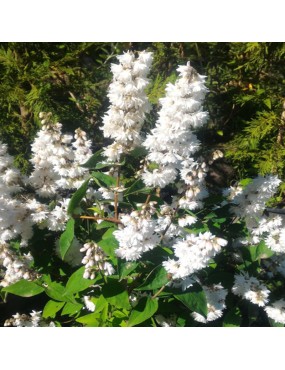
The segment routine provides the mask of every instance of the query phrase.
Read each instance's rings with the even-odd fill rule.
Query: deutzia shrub
[[[152,108],[147,98],[150,72],[153,55],[147,51],[129,52],[117,56],[118,62],[111,65],[113,77],[108,90],[109,108],[102,118],[101,129],[106,145],[96,153],[92,153],[92,140],[79,128],[73,133],[66,133],[61,123],[54,121],[50,113],[40,112],[41,127],[31,146],[31,172],[24,175],[14,166],[6,144],[0,142],[0,285],[3,302],[9,301],[12,294],[23,298],[39,296],[40,311],[30,307],[31,314],[14,312],[1,323],[5,326],[261,326],[284,326],[285,226],[284,212],[275,207],[269,208],[268,203],[277,192],[281,181],[273,174],[240,181],[226,189],[215,189],[208,184],[208,167],[224,155],[219,151],[214,151],[211,157],[199,137],[208,120],[208,114],[203,107],[207,94],[206,77],[199,74],[189,62],[177,68],[177,81],[167,84],[165,94],[159,101],[158,116],[151,129],[148,114]]]

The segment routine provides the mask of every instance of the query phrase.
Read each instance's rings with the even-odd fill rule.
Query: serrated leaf
[[[17,282],[13,284],[3,288],[2,291],[23,297],[32,297],[41,293],[44,292],[44,288],[43,288],[35,283],[27,280],[22,279]]]
[[[200,314],[205,317],[207,317],[208,310],[207,307],[207,302],[205,293],[202,288],[199,284],[195,284],[192,288],[191,286],[191,291],[186,293],[175,294],[174,297],[180,301],[187,307],[192,311]]]
[[[239,308],[237,307],[233,307],[230,311],[225,314],[223,321],[223,326],[226,327],[240,327],[240,326],[242,319],[241,313]]]
[[[95,279],[91,280],[89,279],[85,279],[83,276],[85,270],[85,266],[81,267],[71,275],[66,285],[66,292],[73,294],[84,290],[91,286],[95,281]]]
[[[162,286],[167,284],[169,281],[168,273],[167,272],[163,267],[159,267],[159,268],[155,270],[154,274],[150,275],[150,276],[145,283],[145,284],[135,289],[138,290],[152,290],[161,288]]]
[[[88,190],[88,185],[91,178],[86,179],[84,182],[76,191],[72,196],[70,200],[68,205],[67,212],[70,216],[71,215],[75,212],[74,211],[79,205],[81,201],[86,194],[87,188]]]
[[[130,327],[135,326],[142,323],[153,316],[158,309],[158,300],[157,298],[153,299],[150,297],[145,297],[141,298],[136,307],[132,310],[131,314],[127,323],[127,326]]]
[[[92,172],[92,174],[91,174],[95,181],[102,187],[107,186],[108,188],[112,186],[116,186],[116,182],[117,182],[116,178],[113,177],[100,172]]]
[[[60,253],[63,260],[65,256],[70,247],[72,242],[74,238],[74,226],[75,222],[73,218],[72,218],[67,222],[66,229],[61,235],[59,241]]]
[[[56,314],[65,304],[65,302],[61,302],[50,300],[46,303],[46,304],[43,310],[42,317],[45,318],[55,318]]]

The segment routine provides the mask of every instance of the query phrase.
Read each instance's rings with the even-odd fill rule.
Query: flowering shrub
[[[102,133],[113,142],[92,155],[90,140],[80,128],[72,135],[62,134],[62,124],[53,122],[50,113],[40,113],[42,126],[32,145],[32,173],[24,177],[13,165],[13,158],[9,155],[5,144],[0,143],[0,241],[1,297],[5,303],[11,294],[25,298],[40,295],[45,299],[41,310],[15,314],[1,324],[8,326],[247,326],[285,326],[285,303],[283,281],[285,274],[285,247],[284,220],[281,215],[267,208],[267,203],[275,194],[281,181],[273,175],[244,180],[228,189],[213,190],[207,183],[207,169],[222,153],[207,153],[196,135],[207,122],[207,113],[202,109],[206,93],[205,76],[199,75],[189,63],[176,69],[179,75],[175,83],[167,84],[165,97],[160,100],[160,111],[151,131],[146,133],[143,124],[151,108],[145,89],[149,82],[147,76],[151,68],[152,54],[148,52],[128,52],[118,57],[119,63],[111,66],[113,78],[108,95],[111,105],[103,118]]]

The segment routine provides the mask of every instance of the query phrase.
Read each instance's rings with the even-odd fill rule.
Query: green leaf
[[[82,266],[76,271],[71,275],[66,285],[66,292],[73,294],[84,290],[91,286],[93,283],[94,285],[95,280],[85,279],[83,276],[85,268],[86,267]]]
[[[103,149],[102,149],[98,151],[89,158],[88,161],[81,165],[81,167],[88,168],[90,169],[95,168],[97,163],[103,161],[107,158],[102,155]]]
[[[98,313],[91,313],[76,319],[76,322],[82,323],[83,325],[91,327],[98,327],[99,325],[100,314]]]
[[[124,279],[126,277],[132,272],[135,270],[138,265],[138,263],[136,262],[124,262],[120,259],[118,259],[119,275],[120,280]]]
[[[61,313],[61,315],[67,315],[72,316],[78,313],[82,309],[84,305],[80,303],[73,303],[67,302],[64,307]]]
[[[111,237],[109,238],[103,239],[97,243],[103,250],[106,254],[108,256],[112,257],[116,257],[115,254],[115,250],[118,248],[119,244],[115,237]]]
[[[132,194],[139,194],[137,193],[149,194],[152,190],[152,188],[149,188],[145,186],[144,182],[140,179],[138,179],[125,191],[124,195],[127,196],[131,195]]]
[[[79,205],[81,201],[86,194],[86,192],[88,188],[88,183],[89,185],[90,178],[84,181],[84,182],[76,191],[72,196],[68,205],[67,213],[70,215],[71,215],[75,212],[74,211]]]
[[[107,301],[104,297],[103,295],[100,295],[98,299],[95,302],[94,300],[95,306],[95,312],[98,313],[102,311],[107,305],[108,307],[108,303]]]
[[[135,289],[138,290],[152,290],[161,288],[161,287],[169,282],[169,279],[167,271],[162,267],[158,267],[160,268],[156,269],[154,274],[150,275],[150,276],[145,283],[145,284]]]
[[[72,218],[67,222],[66,229],[61,235],[59,240],[60,252],[62,258],[63,260],[65,256],[70,247],[72,242],[74,238],[74,226],[75,222],[73,218]]]
[[[108,188],[112,186],[116,186],[116,182],[117,182],[116,178],[113,177],[100,172],[92,172],[92,176],[100,187],[101,185],[102,187],[107,186]]]
[[[109,221],[104,221],[100,222],[100,223],[96,225],[96,229],[98,230],[106,228],[113,228],[115,231],[114,227],[114,223],[113,223]]]
[[[158,309],[158,300],[157,298],[153,299],[150,297],[143,297],[132,311],[126,326],[130,327],[135,326],[142,323],[154,315],[154,314]]]
[[[27,280],[22,279],[17,282],[2,289],[2,291],[23,297],[32,297],[41,293],[45,290],[43,288],[35,283]]]
[[[271,249],[267,247],[264,241],[261,241],[258,245],[256,249],[256,258],[259,259],[264,259],[272,257],[274,254],[274,253]]]
[[[46,303],[46,304],[43,310],[43,315],[42,313],[43,318],[49,318],[47,317],[55,318],[56,314],[65,304],[65,302],[61,302],[50,300]]]
[[[66,291],[65,287],[59,283],[55,282],[51,282],[45,289],[46,294],[51,298],[54,300],[62,302],[70,302],[75,304],[77,303],[74,297],[71,293]]]
[[[114,238],[113,233],[116,229],[117,231],[117,227],[113,226],[115,225],[113,223],[112,227],[111,227],[103,234],[102,239],[105,239]]]
[[[175,294],[174,297],[180,301],[187,307],[194,312],[196,312],[206,317],[208,312],[206,296],[202,288],[199,284],[195,284],[192,288],[191,286],[191,292],[183,293],[179,294]]]
[[[226,327],[240,327],[241,322],[242,320],[242,316],[239,308],[237,307],[233,307],[230,311],[225,314],[223,321],[223,326]]]
[[[108,278],[107,283],[102,288],[102,294],[108,303],[109,303],[117,308],[123,308],[128,310],[131,308],[127,291],[125,290],[125,286],[120,283],[116,280],[112,278]]]

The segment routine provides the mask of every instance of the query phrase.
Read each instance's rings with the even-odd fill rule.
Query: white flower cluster
[[[122,153],[127,153],[141,143],[140,131],[145,118],[145,113],[149,112],[150,106],[147,97],[145,93],[145,89],[149,82],[147,78],[152,61],[152,53],[143,51],[138,53],[138,57],[136,59],[134,52],[128,52],[118,56],[119,64],[112,64],[111,69],[113,76],[113,80],[110,85],[108,94],[111,104],[106,114],[103,118],[103,131],[104,137],[114,139],[113,143],[104,149],[104,154],[109,162],[119,162]]]
[[[86,137],[86,133],[78,128],[75,132],[75,140],[72,144],[73,136],[61,133],[62,124],[58,123],[51,123],[50,118],[52,114],[40,112],[42,127],[31,146],[33,155],[31,161],[34,166],[34,170],[29,179],[30,184],[36,189],[36,193],[42,197],[50,197],[56,194],[58,188],[65,189],[72,189],[80,187],[84,180],[88,170],[79,166],[88,160],[92,153],[90,149],[91,143]]]
[[[239,217],[244,219],[247,227],[250,233],[250,243],[257,244],[262,240],[264,240],[267,246],[273,251],[277,253],[285,253],[285,222],[280,215],[267,217],[263,215],[266,206],[266,202],[273,196],[281,182],[276,176],[269,175],[264,177],[260,176],[252,180],[253,181],[243,189],[239,186],[231,191],[229,197],[234,205],[231,209],[233,213]]]
[[[258,221],[258,226],[252,229],[251,231],[253,238],[253,242],[257,244],[263,239],[268,247],[273,251],[277,253],[285,253],[285,223],[281,216],[277,215],[278,216],[263,217]]]
[[[128,261],[134,261],[140,258],[142,254],[156,247],[160,240],[160,235],[156,232],[157,224],[156,220],[151,219],[151,215],[153,211],[152,204],[148,210],[144,209],[141,211],[134,211],[129,215],[121,215],[121,220],[122,225],[119,230],[115,230],[113,234],[119,243],[119,247],[116,251],[116,255],[120,258],[126,259]]]
[[[169,259],[163,262],[163,265],[167,272],[171,274],[173,279],[183,279],[190,275],[207,266],[209,262],[215,255],[221,251],[221,248],[227,245],[227,241],[226,240],[215,236],[209,232],[205,232],[198,235],[190,234],[186,235],[186,238],[182,240],[178,240],[172,247],[174,250],[174,254],[177,259]]]
[[[4,326],[9,327],[9,326],[16,327],[55,327],[55,326],[54,322],[48,322],[42,318],[41,313],[41,311],[35,311],[33,310],[29,315],[16,313],[15,315],[12,315],[12,318],[6,320],[4,324]]]
[[[50,210],[47,205],[37,201],[36,199],[28,199],[26,203],[26,208],[30,211],[29,214],[31,220],[33,224],[37,224],[41,229],[46,228],[52,231],[60,231],[64,230],[67,220],[68,222],[69,217],[67,214],[67,210],[70,198],[62,198],[62,200],[57,201],[56,205]]]
[[[266,202],[273,196],[281,182],[277,176],[267,175],[266,177],[260,176],[254,178],[244,189],[238,191],[235,196],[233,196],[231,201],[235,206],[232,207],[232,212],[237,216],[245,219],[248,228],[251,229],[257,226],[257,222],[256,219],[260,219],[264,211]]]
[[[2,266],[6,269],[2,276],[0,275],[1,280],[0,281],[0,286],[5,287],[14,283],[21,279],[32,280],[36,278],[36,274],[30,267],[33,261],[33,257],[30,253],[19,256],[13,252],[9,245],[5,243],[0,243],[0,272]]]
[[[265,310],[269,318],[273,319],[274,321],[278,323],[285,324],[285,300],[283,299],[279,299],[281,300],[276,301],[270,306],[265,307]]]
[[[174,182],[179,172],[181,179],[188,185],[189,193],[185,196],[184,203],[180,207],[192,209],[199,207],[190,203],[207,195],[204,188],[202,192],[201,186],[203,182],[204,172],[199,164],[193,160],[192,156],[200,147],[200,143],[192,130],[202,127],[207,121],[208,114],[202,110],[202,105],[207,89],[204,84],[205,77],[198,74],[188,61],[187,66],[180,66],[177,70],[180,74],[180,78],[176,81],[175,85],[168,83],[166,90],[166,97],[159,100],[162,106],[159,114],[159,118],[155,127],[147,137],[143,145],[148,149],[147,162],[142,174],[142,178],[147,186],[153,186],[163,188],[168,184]]]
[[[106,261],[106,256],[103,250],[94,242],[89,242],[84,244],[80,251],[85,253],[85,255],[81,262],[85,265],[85,270],[83,276],[86,279],[94,279],[97,271],[101,271],[105,275],[112,275],[115,271],[113,267],[110,263]]]
[[[245,272],[240,274],[235,274],[235,279],[234,284],[232,288],[232,292],[236,295],[240,296],[244,299],[248,300],[254,304],[256,304],[261,307],[266,305],[269,301],[268,297],[270,292],[265,285],[259,282],[257,278],[248,276],[248,273]]]
[[[26,245],[27,241],[32,235],[33,233],[31,220],[27,217],[29,213],[24,202],[23,202],[18,195],[23,189],[24,184],[26,180],[17,169],[13,167],[13,157],[8,154],[6,145],[0,142],[0,243],[4,243],[14,238],[19,235],[21,235],[23,240],[21,244]]]
[[[226,308],[225,301],[228,291],[220,284],[216,284],[211,286],[202,286],[205,293],[207,301],[207,310],[208,308],[207,318],[196,312],[193,312],[192,315],[195,320],[202,323],[206,323],[215,320],[223,316],[223,310]]]

